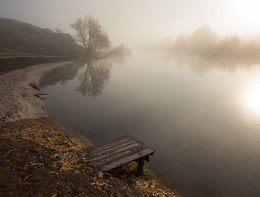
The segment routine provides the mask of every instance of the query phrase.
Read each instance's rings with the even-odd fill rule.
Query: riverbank
[[[22,119],[29,118],[38,118],[44,116],[46,116],[43,109],[43,102],[39,99],[38,95],[39,91],[39,81],[42,76],[51,69],[60,67],[66,65],[71,62],[58,62],[60,63],[41,64],[35,65],[22,69],[16,70],[12,72],[0,75],[0,90],[1,88],[0,97],[1,97],[0,104],[0,109],[1,113],[0,116],[0,120],[14,120],[22,118]]]
[[[61,62],[53,64],[43,64],[31,66],[23,69],[0,75],[0,112],[0,155],[1,159],[0,168],[1,179],[0,180],[0,195],[3,196],[91,196],[174,196],[173,192],[159,182],[156,178],[149,175],[138,177],[121,172],[109,173],[102,173],[84,163],[77,153],[78,151],[91,145],[88,140],[74,134],[65,130],[50,120],[43,111],[43,103],[40,99],[39,88],[39,81],[44,74],[52,69],[67,65],[71,62]]]
[[[76,58],[72,56],[51,56],[37,55],[39,56],[32,54],[26,55],[12,54],[4,56],[5,55],[1,55],[1,50],[0,52],[0,74],[8,73],[9,72],[19,69],[25,68],[31,65],[41,64],[46,63],[52,63],[64,61],[68,61],[74,59]]]

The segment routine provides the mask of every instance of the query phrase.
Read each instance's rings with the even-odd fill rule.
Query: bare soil
[[[148,178],[144,176],[142,177],[129,176],[126,172],[120,173],[102,173],[88,165],[79,155],[78,151],[89,146],[89,143],[80,137],[68,132],[54,124],[47,118],[41,118],[33,120],[28,119],[6,122],[0,122],[0,196],[91,196],[169,196],[173,196],[173,193],[155,179]]]

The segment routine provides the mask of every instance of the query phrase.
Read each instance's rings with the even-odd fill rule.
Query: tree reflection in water
[[[99,61],[95,59],[88,59],[86,63],[86,68],[85,72],[79,75],[80,82],[80,86],[78,86],[75,90],[81,92],[84,96],[86,95],[94,98],[102,93],[103,88],[104,89],[106,81],[109,79],[110,75],[110,70],[112,67],[112,63],[109,61],[105,60]]]
[[[207,74],[210,70],[216,69],[224,71],[233,72],[239,69],[243,69],[244,70],[252,68],[254,68],[260,65],[260,58],[258,59],[249,59],[243,58],[245,59],[222,58],[216,59],[218,58],[209,58],[201,57],[193,55],[179,54],[175,54],[173,58],[173,61],[179,66],[189,67],[192,71],[199,75],[203,75]]]
[[[103,89],[105,88],[105,84],[108,80],[110,76],[110,71],[112,67],[112,63],[115,62],[122,64],[124,63],[124,57],[131,55],[131,51],[123,45],[117,47],[110,50],[103,54],[99,58],[91,57],[83,57],[80,62],[74,62],[76,63],[66,65],[66,66],[54,69],[46,74],[40,81],[40,87],[42,88],[55,85],[57,83],[61,82],[61,84],[65,84],[69,80],[74,80],[76,75],[80,81],[80,85],[74,89],[76,91],[81,92],[82,95],[85,96],[95,97],[101,94]],[[85,69],[83,73],[78,70],[82,69],[80,68]],[[85,66],[87,68],[81,68]]]
[[[74,62],[76,63],[71,63],[62,67],[56,68],[50,71],[45,75],[42,77],[39,84],[41,88],[46,88],[44,87],[52,86],[60,82],[62,83],[60,84],[65,84],[68,80],[72,80],[77,74],[80,68],[84,67],[85,64],[82,62]]]

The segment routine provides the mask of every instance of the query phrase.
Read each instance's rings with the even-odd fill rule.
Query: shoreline
[[[12,72],[0,75],[0,89],[3,91],[0,94],[1,98],[0,105],[1,112],[0,119],[5,120],[14,120],[21,119],[34,118],[33,119],[41,117],[48,117],[43,109],[44,105],[43,101],[39,99],[36,95],[38,95],[39,91],[39,82],[42,77],[49,71],[55,68],[58,68],[66,65],[72,62],[68,61],[64,62],[33,65],[23,69],[19,69]]]
[[[24,119],[34,119],[43,118],[51,124],[51,125],[60,127],[65,132],[72,137],[78,139],[83,142],[87,146],[92,146],[90,141],[84,137],[72,132],[65,129],[59,124],[49,117],[46,113],[44,109],[44,102],[40,99],[39,95],[40,91],[39,84],[40,80],[45,74],[54,69],[65,66],[72,63],[72,61],[62,61],[64,62],[42,64],[38,64],[34,65],[21,69],[16,70],[12,72],[0,75],[0,82],[5,80],[5,83],[0,83],[0,88],[5,95],[0,95],[1,99],[0,104],[0,121],[14,121]]]
[[[118,174],[102,173],[91,167],[79,157],[77,152],[92,145],[86,138],[63,128],[63,127],[47,116],[44,110],[44,103],[39,97],[39,81],[47,72],[66,65],[73,62],[64,62],[34,65],[8,73],[0,75],[0,98],[0,160],[0,173],[4,178],[0,180],[0,195],[8,196],[12,195],[16,196],[22,194],[28,196],[47,194],[51,196],[62,196],[66,195],[73,196],[103,196],[154,196],[175,196],[173,191],[172,191],[158,181],[156,177],[152,177],[151,174],[140,177]],[[46,187],[50,188],[46,192]]]

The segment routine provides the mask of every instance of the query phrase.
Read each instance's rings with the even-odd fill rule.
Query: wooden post
[[[138,168],[137,175],[139,176],[143,175],[143,173],[144,159],[142,158],[140,158],[137,160],[138,164]]]

